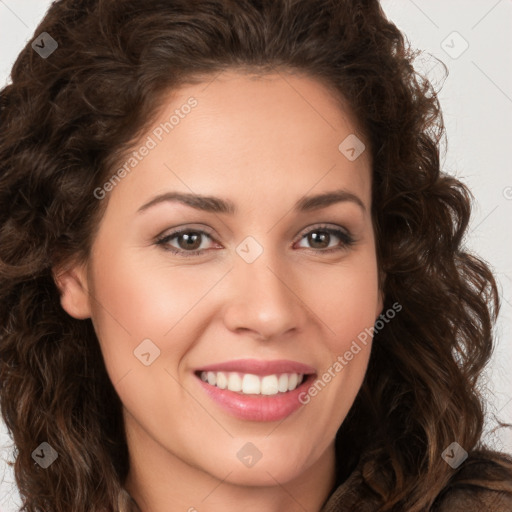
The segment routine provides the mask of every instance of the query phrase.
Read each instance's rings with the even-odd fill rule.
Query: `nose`
[[[229,278],[232,293],[224,311],[224,321],[227,328],[234,332],[249,331],[255,338],[276,339],[302,330],[309,314],[303,292],[300,288],[300,279],[293,273],[293,269],[282,258],[271,256],[269,249],[250,264],[237,256]]]

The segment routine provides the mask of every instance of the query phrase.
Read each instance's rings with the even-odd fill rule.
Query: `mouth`
[[[299,363],[288,361],[239,360],[196,369],[194,374],[202,390],[225,412],[240,419],[252,421],[275,421],[283,419],[290,415],[304,405],[299,399],[309,387],[316,377],[316,373],[312,367]]]
[[[287,373],[264,375],[264,376],[247,373],[214,371],[199,371],[195,374],[203,381],[220,389],[226,389],[230,391],[245,395],[262,395],[271,396],[280,393],[286,393],[295,390],[303,383],[304,379],[307,375],[300,373]]]

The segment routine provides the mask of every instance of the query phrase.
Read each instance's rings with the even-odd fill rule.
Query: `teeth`
[[[255,375],[249,374],[245,374],[242,381],[242,393],[247,394],[260,394],[261,386],[261,382],[259,377]]]
[[[278,385],[278,389],[280,392],[284,392],[288,391],[288,386],[289,378],[287,374],[283,374],[279,376]]]
[[[261,394],[266,395],[273,395],[278,393],[278,377],[275,375],[270,375],[268,376],[264,376],[261,381]]]
[[[218,372],[220,373],[217,373],[216,386],[220,388],[221,389],[226,389],[227,385],[228,387],[228,382],[226,374],[222,372]]]
[[[229,373],[228,376],[228,389],[232,391],[241,392],[242,390],[242,379],[238,373]],[[223,372],[218,372],[221,373]]]
[[[236,372],[221,372],[203,371],[200,376],[203,381],[220,388],[244,394],[274,395],[278,393],[282,393],[296,389],[303,382],[303,374],[292,373],[286,374],[260,376],[252,374],[243,374]]]
[[[290,391],[296,388],[297,387],[298,379],[298,375],[296,374],[290,374],[288,381],[288,390]]]

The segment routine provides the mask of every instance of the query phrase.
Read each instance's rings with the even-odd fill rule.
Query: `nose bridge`
[[[235,259],[232,275],[236,289],[227,317],[231,328],[243,328],[252,330],[266,337],[280,335],[292,328],[299,328],[304,313],[301,303],[294,291],[294,278],[285,260],[285,255],[279,253],[278,249],[264,246],[253,237],[247,237],[236,248],[237,255]]]

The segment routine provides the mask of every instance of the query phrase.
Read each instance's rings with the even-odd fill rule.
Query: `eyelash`
[[[202,254],[207,249],[200,249],[192,251],[186,251],[182,249],[172,248],[166,245],[173,239],[184,233],[191,233],[205,235],[213,240],[213,236],[207,231],[188,228],[184,228],[158,238],[155,243],[173,254],[183,257],[189,257]],[[342,230],[325,226],[316,226],[300,236],[299,242],[313,232],[325,232],[338,237],[342,242],[342,246],[334,247],[327,249],[309,249],[312,251],[318,253],[328,254],[348,249],[355,243],[355,239],[349,234]]]

